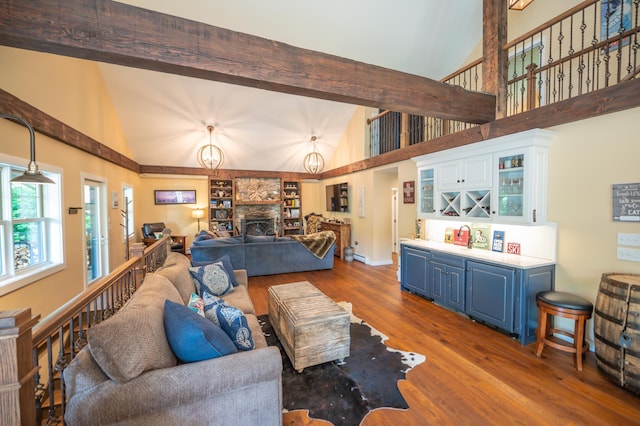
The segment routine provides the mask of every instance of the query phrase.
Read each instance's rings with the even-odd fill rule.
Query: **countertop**
[[[477,249],[469,249],[465,247],[446,243],[427,240],[413,239],[401,239],[399,243],[409,246],[427,249],[433,251],[437,251],[453,255],[462,256],[472,260],[474,259],[513,267],[521,269],[527,269],[545,266],[555,265],[556,262],[548,259],[537,258],[512,254],[495,252],[489,250]]]

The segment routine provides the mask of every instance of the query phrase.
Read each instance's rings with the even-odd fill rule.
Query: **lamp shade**
[[[192,218],[197,219],[205,218],[204,217],[204,210],[200,208],[195,208],[197,209],[193,209],[191,213]]]

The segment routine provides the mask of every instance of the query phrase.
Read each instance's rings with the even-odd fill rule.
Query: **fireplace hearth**
[[[246,218],[241,220],[241,234],[246,235],[262,236],[263,235],[275,235],[274,220],[270,218]]]

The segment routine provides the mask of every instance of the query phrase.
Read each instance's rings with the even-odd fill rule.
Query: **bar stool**
[[[536,297],[539,314],[537,333],[536,356],[540,358],[545,345],[547,345],[562,351],[574,353],[574,364],[578,371],[582,371],[583,358],[588,348],[588,344],[585,340],[585,323],[591,317],[593,309],[592,303],[578,296],[569,293],[550,291],[538,292]],[[551,315],[575,320],[573,333],[551,327]],[[555,338],[551,341],[551,335],[563,335],[573,339],[573,345]]]

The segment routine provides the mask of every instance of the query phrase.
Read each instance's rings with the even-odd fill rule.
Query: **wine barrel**
[[[621,386],[635,393],[640,395],[640,274],[605,273],[602,276],[596,302],[594,321],[595,347],[596,361],[598,367],[607,377]]]

